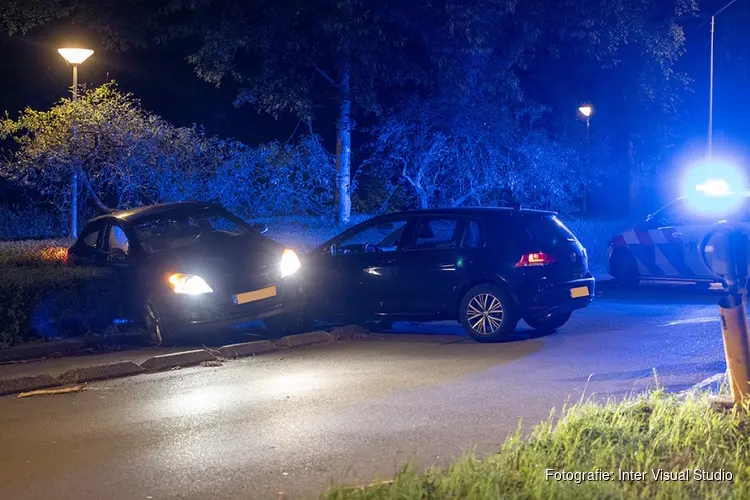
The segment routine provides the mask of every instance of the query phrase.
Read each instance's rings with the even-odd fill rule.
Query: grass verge
[[[499,452],[484,458],[466,455],[447,468],[432,468],[420,473],[410,467],[405,468],[391,481],[355,488],[337,487],[324,494],[325,500],[436,499],[625,499],[750,498],[750,442],[748,438],[749,417],[746,410],[724,413],[711,409],[707,395],[693,395],[683,400],[659,390],[649,394],[603,404],[583,403],[564,409],[559,420],[553,414],[525,437],[519,432],[507,439]],[[620,471],[645,472],[643,480],[620,479]],[[568,480],[555,479],[548,470],[575,474]],[[575,473],[595,473],[591,478],[581,477]],[[611,473],[610,480],[603,480],[603,473]]]

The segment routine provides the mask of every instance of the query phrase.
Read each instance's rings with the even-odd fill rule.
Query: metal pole
[[[77,131],[76,117],[74,108],[73,121],[73,146],[74,152],[72,182],[72,214],[71,232],[73,238],[77,238],[78,234],[78,188],[77,169],[76,142],[75,140]],[[78,69],[77,65],[73,65],[73,103],[77,102],[78,86]]]
[[[591,149],[590,126],[590,116],[586,116],[586,129],[587,151],[587,166],[590,171],[591,165]],[[588,191],[584,187],[583,196],[583,212],[584,214],[588,213]]]
[[[712,134],[713,112],[713,96],[714,74],[714,36],[715,16],[711,16],[711,33],[710,56],[710,78],[709,101],[709,114],[708,137],[708,160],[712,159]]]
[[[750,395],[750,344],[749,339],[747,313],[745,301],[746,294],[748,238],[741,230],[735,229],[726,235],[725,241],[727,260],[727,273],[726,280],[729,292],[719,301],[722,332],[726,360],[732,397],[735,404],[739,404],[745,401]]]

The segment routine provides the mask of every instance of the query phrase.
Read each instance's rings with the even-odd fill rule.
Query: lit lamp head
[[[578,110],[581,114],[583,116],[586,118],[589,118],[593,112],[593,108],[592,106],[587,104],[588,105],[583,105],[578,108]]]
[[[58,52],[68,63],[73,65],[77,65],[81,64],[94,54],[94,51],[89,49],[75,48],[59,48]]]

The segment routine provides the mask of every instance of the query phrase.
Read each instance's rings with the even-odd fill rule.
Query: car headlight
[[[285,249],[283,252],[280,264],[281,276],[283,277],[291,275],[297,272],[301,267],[301,263],[297,255],[293,250],[289,249]]]
[[[202,277],[196,275],[177,273],[173,273],[168,278],[168,282],[171,288],[178,294],[199,295],[213,292],[213,290]]]

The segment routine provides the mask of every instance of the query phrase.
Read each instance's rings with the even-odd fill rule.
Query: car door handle
[[[673,234],[672,232],[672,237],[677,238],[679,238],[678,239],[682,237],[682,233],[680,232],[674,232]]]

